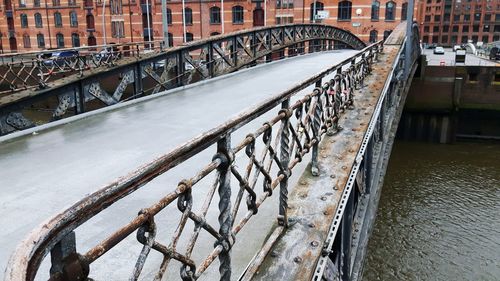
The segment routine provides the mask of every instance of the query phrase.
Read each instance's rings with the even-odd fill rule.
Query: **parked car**
[[[65,62],[70,62],[74,60],[78,59],[79,53],[78,51],[74,50],[67,50],[63,51],[45,52],[38,55],[38,58],[41,59],[43,64],[47,66],[52,66],[56,65],[62,67],[65,65]]]
[[[444,54],[445,52],[444,48],[442,47],[436,47],[433,52],[435,54]]]
[[[455,45],[453,48],[453,52],[457,52],[455,51],[460,50],[464,48],[460,45]]]
[[[489,59],[492,60],[500,60],[500,46],[496,46],[492,48],[491,49],[489,55]]]

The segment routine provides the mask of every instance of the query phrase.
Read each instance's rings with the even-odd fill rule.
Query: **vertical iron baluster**
[[[321,104],[322,84],[322,78],[315,83],[316,89],[315,88],[316,95],[312,98],[316,98],[316,102],[314,106],[314,113],[312,122],[313,137],[316,141],[313,146],[312,150],[311,171],[313,176],[319,176],[318,157],[318,151],[320,138],[321,114]]]
[[[281,145],[280,158],[281,164],[286,173],[284,179],[280,183],[280,197],[278,221],[279,225],[283,226],[288,227],[288,219],[287,215],[288,201],[288,179],[290,175],[290,171],[288,167],[290,160],[290,144],[289,137],[290,133],[289,129],[290,117],[291,115],[289,111],[290,104],[290,100],[289,98],[282,102],[282,111],[285,112],[286,116],[282,121],[283,130],[281,136]]]
[[[355,187],[353,186],[348,198],[346,204],[342,220],[341,245],[341,269],[340,273],[341,277],[341,280],[346,281],[350,280],[351,266],[351,253],[352,231],[352,226],[354,206],[354,197]]]
[[[219,214],[218,219],[220,227],[219,232],[223,240],[218,242],[223,246],[223,249],[219,256],[220,266],[219,265],[220,280],[229,281],[231,278],[231,261],[230,250],[232,245],[233,239],[231,231],[232,220],[231,207],[231,188],[230,183],[231,173],[230,168],[232,160],[232,156],[230,155],[231,145],[231,135],[227,135],[217,142],[217,157],[221,158],[221,163],[218,168],[218,170],[220,177],[218,192],[219,196]]]

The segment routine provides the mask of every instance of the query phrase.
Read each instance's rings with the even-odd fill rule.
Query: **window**
[[[464,25],[462,28],[462,32],[469,32],[469,26],[468,25]]]
[[[240,24],[244,22],[244,18],[243,13],[244,11],[242,6],[236,6],[232,7],[232,20],[234,24]]]
[[[473,25],[473,32],[479,32],[479,25]]]
[[[62,27],[62,17],[60,13],[59,12],[55,12],[57,13],[54,13],[54,23],[55,27]]]
[[[385,20],[387,21],[391,21],[395,19],[395,16],[396,6],[395,2],[389,1],[391,2],[387,2],[386,6],[385,15]]]
[[[495,22],[500,22],[500,13],[498,14],[496,14],[495,17]],[[500,8],[497,9],[500,10]]]
[[[459,14],[455,14],[453,17],[453,20],[456,22],[460,21],[460,15]]]
[[[424,26],[424,32],[427,33],[430,31],[430,27],[428,26]]]
[[[459,30],[459,26],[458,25],[454,25],[452,28],[452,32],[458,32]]]
[[[494,29],[495,34],[496,32],[500,32],[500,25],[496,25],[495,24]]]
[[[71,6],[76,6],[77,4],[76,5],[76,0],[68,0],[68,5]]]
[[[172,47],[174,46],[173,42],[174,44],[173,39],[174,41],[173,36],[173,35],[172,33],[168,33],[168,47]]]
[[[452,45],[456,44],[458,39],[457,40],[457,36],[451,36],[451,43]]]
[[[77,13],[75,11],[71,11],[69,15],[70,19],[70,26],[72,27],[76,27],[78,26],[78,22]]]
[[[37,34],[37,40],[38,48],[45,48],[45,44],[44,35],[42,34]]]
[[[184,12],[185,20],[185,24],[188,25],[192,25],[193,21],[192,13],[192,9],[188,8],[185,8]]]
[[[186,42],[194,41],[193,40],[193,34],[191,33],[187,33],[185,34],[186,38]]]
[[[438,33],[439,31],[439,26],[437,25],[433,27],[433,31],[434,33]]]
[[[23,37],[23,42],[24,48],[31,48],[30,36],[28,34],[24,34]]]
[[[443,37],[442,35],[441,43],[447,45],[448,43],[448,37],[449,36],[445,35]]]
[[[91,34],[88,38],[88,46],[93,46],[97,45],[97,41],[95,37],[92,35]]]
[[[112,37],[115,38],[123,38],[125,37],[124,30],[124,21],[117,20],[113,20],[112,22],[111,20],[111,25]]]
[[[59,6],[60,6],[60,0],[52,0],[52,5],[56,7]]]
[[[441,31],[445,32],[449,32],[449,25],[443,25],[443,30]]]
[[[465,14],[464,17],[464,22],[466,22],[470,21],[470,14]]]
[[[483,28],[483,32],[489,32],[490,30],[490,25],[484,25]]]
[[[210,23],[213,24],[219,24],[221,23],[220,8],[218,7],[211,7],[210,10]]]
[[[424,21],[426,22],[430,22],[431,16],[430,15],[426,15]]]
[[[80,39],[78,34],[76,33],[72,33],[71,38],[72,42],[72,46],[75,47],[80,47]]]
[[[378,33],[377,30],[373,30],[371,31],[370,32],[369,42],[371,43],[375,43],[376,42],[378,37]]]
[[[19,7],[26,7],[26,1],[24,0],[20,0],[19,3]]]
[[[441,20],[441,16],[439,15],[435,15],[434,18],[435,23],[436,22],[440,22]]]
[[[39,28],[43,27],[43,23],[41,14],[39,13],[35,13],[34,16],[35,23],[35,27]]]
[[[338,5],[338,20],[349,20],[351,19],[352,7],[352,3],[349,1],[340,1]]]
[[[167,8],[167,24],[171,25],[172,23],[172,13],[171,9]]]
[[[423,36],[422,43],[429,43],[429,36],[425,35],[427,36]]]
[[[375,1],[372,3],[371,10],[371,20],[379,20],[380,3],[379,1]]]
[[[57,48],[64,48],[64,38],[63,34],[59,33],[56,36],[56,40]]]
[[[484,21],[488,22],[491,21],[491,14],[485,14],[484,19]]]
[[[385,30],[384,33],[384,40],[385,40],[389,37],[392,32],[392,30]]]
[[[94,19],[93,15],[88,14],[86,17],[87,29],[95,29],[95,26]]]
[[[34,7],[40,7],[40,0],[34,0]]]
[[[27,28],[28,26],[28,18],[26,14],[21,14],[20,17],[21,23],[21,27],[23,28]]]
[[[463,44],[467,43],[468,40],[468,36],[462,36],[461,39],[461,43]]]
[[[111,14],[114,15],[122,15],[123,13],[122,4],[122,0],[110,0],[110,4]]]
[[[479,13],[475,13],[474,16],[474,21],[480,21],[481,19],[481,14]]]
[[[407,20],[407,15],[408,3],[406,2],[402,4],[401,16],[401,20]]]
[[[313,22],[313,15],[315,12],[317,16],[318,12],[324,10],[324,4],[321,2],[316,1],[316,8],[314,8],[314,3],[311,3],[310,8],[310,21]]]
[[[482,42],[484,43],[488,43],[489,41],[489,36],[487,35],[483,35],[482,38]]]

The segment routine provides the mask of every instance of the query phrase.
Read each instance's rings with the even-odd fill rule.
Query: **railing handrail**
[[[33,280],[27,274],[33,267],[37,269],[43,259],[51,248],[66,235],[91,218],[117,201],[130,194],[156,177],[164,173],[212,145],[222,138],[278,105],[283,101],[336,70],[383,47],[383,41],[379,41],[363,49],[358,53],[327,69],[256,105],[242,112],[235,117],[179,146],[167,153],[140,167],[126,176],[122,177],[87,196],[59,214],[43,223],[31,232],[16,249],[11,257],[6,272],[6,278],[12,278],[16,280]]]

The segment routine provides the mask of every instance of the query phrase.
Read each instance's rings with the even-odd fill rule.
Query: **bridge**
[[[396,129],[410,83],[418,63],[418,28],[412,25],[413,35],[406,38],[406,24],[402,23],[385,41],[366,46],[350,33],[323,25],[292,25],[258,29],[226,35],[139,57],[120,58],[113,65],[78,71],[37,88],[19,89],[1,101],[2,132],[0,154],[3,203],[0,224],[7,231],[2,234],[0,260],[6,268],[4,280],[71,280],[150,279],[219,280],[357,280],[361,278],[363,259]],[[52,122],[37,127],[28,115],[41,104],[47,108]]]

